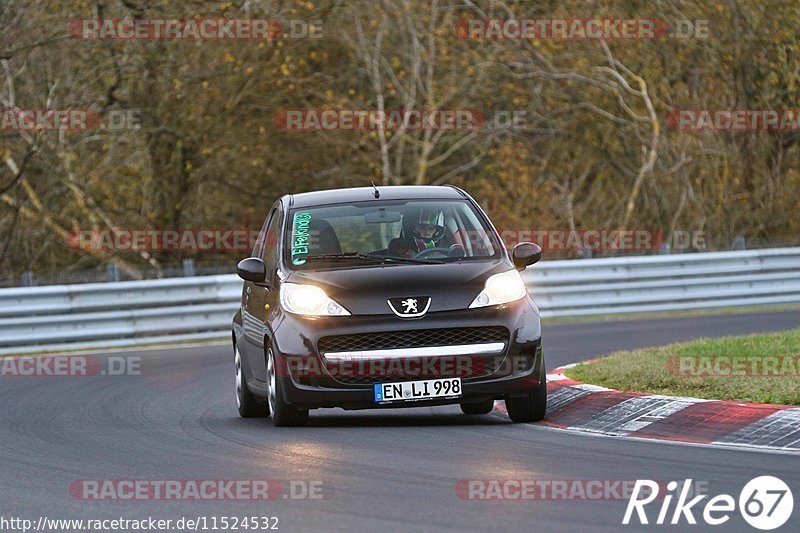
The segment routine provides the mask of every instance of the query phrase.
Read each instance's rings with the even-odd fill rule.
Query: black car
[[[465,414],[487,414],[496,400],[503,399],[513,422],[537,421],[545,416],[547,394],[539,312],[524,285],[520,272],[540,259],[543,250],[534,243],[518,243],[510,255],[485,213],[465,191],[453,186],[368,187],[320,191],[283,196],[271,207],[251,257],[241,261],[236,270],[244,282],[241,307],[232,322],[238,408],[242,417],[270,416],[276,426],[305,424],[310,409],[329,407],[349,409],[415,407],[458,403]]]

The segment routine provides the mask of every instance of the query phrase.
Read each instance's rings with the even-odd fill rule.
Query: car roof
[[[286,195],[288,205],[293,208],[299,208],[348,202],[376,200],[373,187],[359,187],[324,190]],[[376,186],[380,194],[378,200],[398,200],[433,199],[463,199],[467,197],[465,193],[456,187],[450,186]]]

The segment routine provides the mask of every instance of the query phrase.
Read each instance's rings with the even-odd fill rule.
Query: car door
[[[281,232],[282,211],[279,201],[271,209],[253,252],[253,256],[261,258],[265,264],[267,275],[265,283],[244,282],[242,300],[242,318],[247,347],[244,355],[253,376],[260,381],[266,382],[266,366],[264,344],[264,338],[270,336],[267,323],[270,312],[278,304],[277,299],[278,288],[276,284],[277,253]]]

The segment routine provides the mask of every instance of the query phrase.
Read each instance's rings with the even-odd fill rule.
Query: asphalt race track
[[[590,531],[653,530],[653,526],[621,526],[627,501],[480,501],[459,499],[455,490],[459,480],[484,479],[682,480],[688,478],[705,482],[712,496],[723,493],[737,497],[746,482],[759,475],[778,475],[795,490],[795,512],[782,530],[800,530],[800,457],[793,455],[590,436],[533,425],[513,425],[502,415],[464,416],[457,407],[349,412],[338,410],[314,411],[308,428],[274,428],[262,419],[239,419],[235,409],[232,355],[229,345],[125,352],[123,357],[141,357],[141,375],[77,377],[0,377],[0,442],[2,446],[0,496],[2,516],[29,518],[146,518],[169,519],[223,516],[276,516],[280,531],[339,530],[374,531],[470,530],[495,531]],[[694,338],[786,329],[800,325],[800,311],[544,326],[549,368],[613,351]],[[194,480],[244,479],[309,480],[323,483],[323,499],[255,501],[88,501],[71,496],[70,484],[85,479]],[[755,531],[734,511],[729,522],[716,528],[681,524],[680,531]],[[658,513],[659,502],[648,507],[651,523]]]

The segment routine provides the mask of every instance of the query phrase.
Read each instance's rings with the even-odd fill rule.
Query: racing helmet
[[[410,229],[413,237],[429,241],[438,241],[444,236],[445,230],[445,219],[443,211],[436,207],[421,207],[413,214],[412,223]],[[417,225],[427,226],[431,226],[435,228],[432,236],[425,237],[416,230]]]

